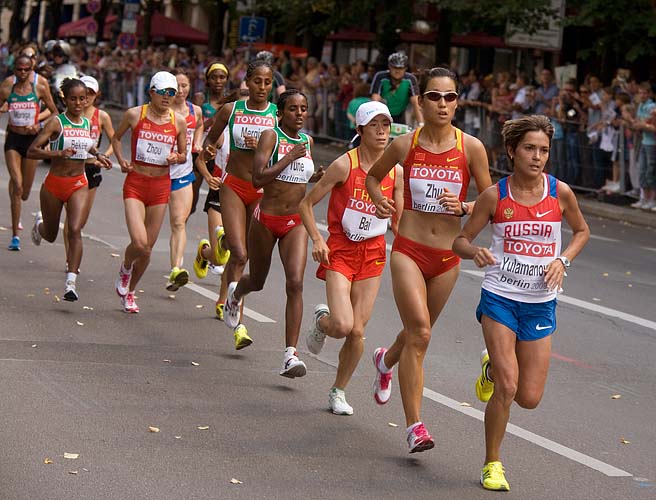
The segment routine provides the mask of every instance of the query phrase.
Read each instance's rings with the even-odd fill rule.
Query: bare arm
[[[101,131],[107,136],[109,140],[109,144],[107,148],[103,154],[108,157],[113,153],[112,139],[115,133],[111,119],[108,113],[101,110],[99,114],[100,121],[101,127]]]
[[[61,158],[65,159],[75,155],[76,151],[74,148],[67,148],[63,150],[58,150],[44,149],[44,146],[53,138],[57,137],[61,132],[61,126],[59,120],[53,119],[48,121],[44,128],[39,133],[30,146],[27,152],[27,157],[31,159],[36,159],[41,160],[48,159]]]
[[[177,152],[172,152],[167,158],[168,165],[184,163],[186,159],[187,151],[187,130],[186,119],[178,114],[174,114],[175,118],[175,124],[177,132]]]
[[[495,263],[495,259],[489,249],[471,244],[477,236],[488,224],[496,209],[497,197],[496,186],[491,186],[482,193],[478,198],[471,216],[469,217],[459,235],[455,238],[452,249],[457,255],[464,259],[473,259],[476,265],[481,268]]]
[[[43,100],[48,110],[54,115],[58,114],[58,109],[57,109],[53,99],[48,85],[44,83],[39,79],[37,85],[37,95],[39,99]]]
[[[192,152],[199,152],[202,148],[202,139],[204,131],[204,124],[202,118],[202,111],[200,107],[196,105],[193,106],[197,125],[192,139]]]
[[[398,233],[399,222],[403,211],[403,202],[404,204],[403,195],[404,186],[403,175],[403,169],[398,163],[395,167],[395,181],[393,191],[393,196],[394,206],[396,209],[392,216],[391,224],[391,228],[394,235]]]
[[[234,106],[234,103],[223,105],[214,117],[214,122],[210,129],[208,134],[203,144],[204,147],[200,154],[204,161],[211,156],[211,152],[207,151],[207,147],[211,145],[213,147],[216,143],[227,125]]]
[[[140,107],[130,109],[124,114],[122,119],[111,140],[112,147],[122,172],[130,172],[133,168],[128,160],[123,157],[121,139],[126,132],[134,126],[135,126],[138,120],[138,115],[140,111]]]
[[[267,166],[276,145],[276,134],[273,130],[269,129],[264,131],[260,137],[254,156],[253,163],[252,183],[255,188],[259,188],[273,181],[277,176],[281,172],[295,160],[304,156],[307,150],[305,143],[297,144],[281,159],[270,167]]]
[[[383,178],[398,164],[402,162],[409,148],[414,133],[409,133],[394,140],[387,148],[383,154],[370,169],[365,180],[365,184],[370,197],[376,208],[376,216],[380,218],[386,218],[391,217],[396,210],[394,199],[386,198],[382,192],[380,184]]]

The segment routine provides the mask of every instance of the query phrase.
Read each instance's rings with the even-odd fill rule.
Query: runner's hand
[[[296,144],[286,156],[290,157],[292,161],[296,160],[305,156],[307,151],[305,143],[299,143],[301,144]]]
[[[495,265],[496,261],[493,255],[488,248],[476,247],[476,251],[473,257],[473,260],[477,267],[482,268],[488,265]]]
[[[105,155],[101,153],[99,153],[96,158],[97,163],[99,163],[99,166],[103,167],[108,170],[112,168],[112,163],[110,159]]]
[[[445,188],[444,192],[437,197],[437,200],[442,207],[447,211],[454,214],[459,215],[461,214],[461,203],[459,198],[457,194],[453,193],[447,188]]]
[[[221,178],[219,177],[210,176],[209,179],[206,179],[208,186],[211,190],[218,190],[221,186],[222,185]]]
[[[258,140],[256,137],[252,136],[247,136],[244,138],[244,142],[247,148],[251,149],[255,149],[257,148]]]
[[[313,183],[315,183],[319,181],[323,176],[325,172],[323,166],[319,166],[317,170],[315,171],[311,177],[308,182]]]
[[[216,148],[213,144],[208,144],[204,149],[202,153],[203,153],[203,158],[207,161],[214,159],[216,155]]]
[[[75,155],[77,151],[73,147],[69,147],[65,149],[60,151],[60,155],[59,155],[61,158],[68,159]]]
[[[396,212],[396,208],[394,207],[395,203],[393,199],[383,197],[376,205],[376,211],[375,216],[381,219],[389,218]]]
[[[124,159],[120,161],[119,160],[120,169],[121,167],[121,172],[126,173],[130,173],[133,169],[133,167],[129,161],[125,159]]]
[[[324,265],[329,265],[329,250],[325,241],[322,237],[316,241],[313,240],[312,257],[314,261],[320,263]]]
[[[547,267],[544,280],[548,287],[550,291],[559,290],[562,288],[562,284],[566,273],[565,267],[562,262],[558,258],[550,263]]]

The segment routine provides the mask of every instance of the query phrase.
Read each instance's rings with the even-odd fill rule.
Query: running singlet
[[[99,117],[99,109],[95,108],[94,112],[90,120],[90,133],[92,138],[95,142],[96,147],[99,147],[101,142],[101,133]]]
[[[270,102],[265,110],[250,110],[246,105],[246,101],[239,100],[235,102],[228,124],[230,131],[230,150],[240,150],[253,151],[245,145],[244,137],[253,136],[259,140],[262,131],[277,126],[276,112],[278,107]]]
[[[387,229],[387,219],[380,219],[375,215],[376,207],[370,198],[365,186],[365,180],[367,173],[360,167],[359,148],[355,148],[348,152],[351,167],[347,180],[340,186],[335,186],[332,190],[328,206],[328,230],[331,235],[345,235],[350,241],[358,242],[384,235]],[[394,186],[394,169],[381,181],[381,189],[384,195],[390,197]]]
[[[32,91],[29,94],[22,96],[15,93],[16,77],[14,77],[14,84],[7,100],[8,104],[9,124],[18,127],[25,127],[34,125],[38,123],[38,117],[40,109],[39,103],[39,99],[36,92],[36,87],[38,75],[35,71],[34,80],[31,84]]]
[[[174,164],[170,166],[170,179],[177,179],[187,175],[193,171],[192,149],[194,132],[197,127],[197,122],[195,112],[192,103],[188,102],[189,113],[185,118],[187,129],[186,139],[187,153],[185,162],[180,164]],[[173,149],[177,151],[177,146]]]
[[[464,147],[463,134],[460,129],[455,128],[456,138],[456,146],[448,151],[438,154],[430,152],[418,145],[418,139],[421,127],[414,132],[412,140],[412,145],[403,164],[404,174],[404,209],[430,213],[456,215],[442,206],[437,199],[447,187],[451,193],[456,193],[461,201],[465,201],[470,179],[470,176]]]
[[[497,183],[498,199],[495,213],[492,219],[492,243],[490,249],[497,263],[487,268],[482,286],[486,290],[506,298],[522,302],[535,303],[547,302],[556,298],[556,291],[550,291],[544,281],[545,269],[560,254],[561,244],[561,211],[558,198],[558,180],[553,176],[544,174],[544,192],[541,201],[529,207],[517,203],[512,197],[508,183],[508,177],[502,179]]]
[[[314,173],[314,164],[311,153],[309,141],[309,137],[303,133],[299,133],[300,138],[296,139],[287,136],[280,128],[276,127],[273,129],[276,134],[276,143],[267,167],[270,167],[274,165],[293,149],[296,144],[306,143],[306,155],[293,161],[277,175],[276,180],[291,183],[306,184]]]
[[[148,105],[142,105],[141,116],[133,131],[131,140],[132,158],[132,163],[143,166],[151,166],[168,168],[167,158],[171,153],[176,143],[177,133],[175,125],[175,112],[169,109],[170,121],[164,124],[159,124],[155,123],[146,117]]]
[[[217,149],[216,154],[214,160],[214,167],[212,175],[216,177],[220,177],[223,178],[223,173],[228,162],[230,151],[230,139],[229,134],[227,126],[223,132],[223,139],[221,147]]]
[[[75,124],[70,121],[64,112],[55,117],[60,123],[61,131],[58,137],[54,140],[50,141],[50,149],[54,151],[56,150],[61,151],[70,148],[76,150],[75,154],[67,159],[74,160],[85,160],[89,157],[88,152],[95,144],[95,142],[91,135],[91,128],[89,120],[85,117],[81,117],[83,123],[79,124]]]

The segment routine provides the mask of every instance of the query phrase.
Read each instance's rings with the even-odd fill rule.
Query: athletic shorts
[[[58,176],[48,173],[44,181],[44,186],[46,190],[52,194],[63,203],[66,203],[74,192],[88,185],[87,179],[85,173],[75,176],[66,177],[64,176]]]
[[[98,187],[102,181],[101,167],[96,165],[87,163],[85,166],[85,173],[87,178],[89,189],[93,189]]]
[[[446,272],[460,263],[460,258],[451,250],[438,249],[414,241],[397,234],[393,243],[392,252],[398,252],[407,256],[413,260],[419,268],[426,282],[427,281]]]
[[[220,189],[215,190],[209,189],[205,202],[203,210],[206,214],[211,209],[219,213],[221,213],[220,193]]]
[[[326,271],[330,270],[342,274],[351,282],[358,281],[380,276],[383,272],[386,260],[386,245],[384,237],[380,236],[359,242],[353,242],[344,236],[330,235],[327,243],[329,250],[329,265],[319,264],[316,274],[317,278],[326,280]]]
[[[171,184],[169,175],[153,176],[149,176],[138,173],[134,171],[127,173],[123,188],[123,200],[131,198],[140,200],[146,207],[164,204],[168,204],[170,194]]]
[[[480,302],[476,310],[476,319],[481,322],[482,314],[509,328],[517,335],[517,339],[521,341],[538,340],[554,333],[557,327],[555,314],[557,299],[539,303],[527,303],[506,298],[482,288]]]
[[[195,175],[194,175],[193,171],[188,174],[182,177],[174,179],[171,179],[171,191],[175,191],[191,185],[192,185],[195,179]]]
[[[27,157],[27,151],[35,138],[38,136],[36,135],[23,135],[7,130],[6,135],[4,147],[4,151],[14,150],[18,152],[21,157]]]
[[[249,206],[253,203],[261,198],[263,193],[261,189],[257,189],[249,182],[241,179],[230,174],[226,173],[223,180],[223,185],[227,186],[239,196],[245,206]]]
[[[302,222],[299,214],[293,214],[280,216],[278,215],[270,215],[261,211],[259,203],[255,208],[253,214],[253,218],[259,222],[269,230],[273,236],[278,239],[282,239],[294,228],[302,224]]]

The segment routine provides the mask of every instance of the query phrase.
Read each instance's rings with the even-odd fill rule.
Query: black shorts
[[[206,199],[203,210],[204,212],[208,213],[209,209],[212,209],[221,214],[220,194],[220,190],[213,190],[209,189]]]
[[[196,160],[199,154],[200,153],[192,153],[192,171],[195,173],[200,173],[197,167],[196,166]],[[198,178],[198,176],[195,177]]]
[[[27,157],[27,151],[37,135],[23,135],[15,133],[7,129],[4,150],[6,152],[10,150],[14,150],[18,152],[21,157]]]
[[[88,184],[88,189],[93,189],[98,187],[102,181],[101,167],[91,164],[85,164],[85,173],[87,178]]]

